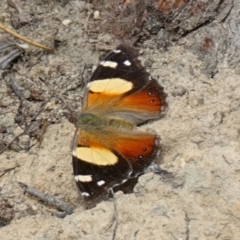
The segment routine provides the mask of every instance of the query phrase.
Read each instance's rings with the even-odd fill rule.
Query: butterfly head
[[[77,127],[94,126],[101,126],[102,122],[102,120],[100,118],[93,114],[89,113],[78,113],[76,119],[76,125]]]

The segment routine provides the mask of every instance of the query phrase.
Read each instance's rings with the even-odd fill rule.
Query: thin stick
[[[0,23],[0,29],[1,29],[10,34],[21,40],[30,44],[37,47],[42,48],[45,50],[50,51],[52,51],[52,48],[49,47],[33,41],[17,33],[6,27]]]
[[[18,165],[16,166],[11,168],[5,169],[4,170],[2,174],[0,176],[1,177],[7,173],[8,172],[15,169],[16,168],[20,166]]]
[[[115,240],[117,230],[118,226],[118,214],[117,210],[116,201],[115,194],[112,188],[109,189],[109,194],[110,192],[113,198],[113,202],[115,215],[115,220],[114,218],[115,222],[114,227],[113,226],[113,231],[112,240]]]
[[[48,125],[48,120],[46,119],[43,120],[42,128],[39,138],[39,142],[38,146],[40,149],[43,139],[44,135],[46,132]]]
[[[56,198],[48,194],[46,194],[42,193],[37,190],[33,188],[28,186],[25,184],[21,182],[19,182],[20,187],[26,192],[33,196],[34,196],[45,202],[49,204],[57,207],[64,211],[65,213],[69,215],[72,214],[74,209],[62,200]],[[63,216],[64,218],[64,215]]]

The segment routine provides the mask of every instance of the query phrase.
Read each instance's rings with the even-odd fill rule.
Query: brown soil
[[[111,199],[102,202],[87,211],[76,189],[72,173],[71,158],[71,146],[75,128],[63,114],[69,105],[73,110],[81,107],[81,97],[84,86],[101,56],[121,42],[113,33],[93,28],[109,20],[109,15],[100,8],[100,18],[93,20],[93,11],[98,10],[97,5],[80,1],[12,1],[2,0],[0,4],[0,20],[2,24],[38,42],[55,46],[54,53],[47,53],[38,48],[32,47],[28,50],[6,70],[0,70],[3,76],[0,80],[0,134],[1,148],[26,129],[31,121],[35,124],[28,132],[20,137],[6,150],[0,156],[0,218],[2,226],[0,230],[0,240],[25,239],[107,239],[137,239],[158,240],[202,239],[213,240],[240,239],[240,120],[239,14],[240,0],[231,0],[229,11],[222,10],[225,15],[205,23],[179,37],[179,40],[165,45],[162,32],[143,38],[135,44],[140,47],[141,59],[153,76],[157,78],[168,94],[169,109],[165,117],[144,127],[156,132],[161,136],[162,148],[160,163],[161,168],[173,173],[173,178],[163,177],[149,172],[141,176],[132,194],[115,193],[115,202]],[[55,213],[56,209],[23,192],[19,185],[20,181],[40,191],[62,199],[74,208],[74,213],[64,218],[58,218]],[[22,90],[21,100],[5,82],[11,79],[18,83]],[[59,97],[52,96],[51,90],[38,79],[43,78]],[[0,38],[6,41],[15,39],[1,31]],[[20,2],[21,12],[11,6],[11,2]],[[43,119],[47,119],[47,131],[43,134]],[[37,139],[42,135],[43,139],[40,148]],[[45,102],[47,105],[41,112]]]

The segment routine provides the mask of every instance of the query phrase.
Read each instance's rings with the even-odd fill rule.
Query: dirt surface
[[[240,0],[229,1],[228,8],[222,10],[220,19],[216,18],[191,31],[179,40],[161,48],[162,34],[150,36],[139,44],[142,62],[165,89],[168,94],[169,108],[166,117],[142,127],[148,130],[157,132],[161,137],[162,153],[158,162],[162,168],[174,174],[171,178],[148,173],[140,177],[132,194],[115,193],[115,200],[103,201],[93,208],[86,210],[74,183],[71,162],[71,146],[75,128],[63,114],[69,107],[75,110],[80,107],[83,87],[97,64],[101,56],[121,42],[114,34],[96,31],[93,27],[102,24],[108,19],[106,13],[100,11],[99,19],[94,11],[97,7],[82,1],[11,1],[2,0],[0,4],[0,21],[6,26],[38,42],[55,46],[54,53],[47,53],[37,48],[31,47],[8,70],[1,70],[2,78],[0,82],[0,134],[1,148],[10,142],[32,123],[31,128],[0,155],[0,217],[1,223],[0,240],[25,239],[112,239],[119,240],[124,239],[209,240],[236,240],[240,238],[240,119],[239,13]],[[73,214],[60,219],[56,215],[56,209],[23,192],[18,182],[22,182],[38,190],[63,200],[75,208]],[[20,97],[10,88],[12,80],[20,86]],[[57,93],[59,97],[52,96],[52,91],[40,81],[39,76]],[[1,30],[0,38],[5,40],[14,40]],[[20,10],[10,4],[18,2]],[[40,148],[37,140],[43,136]],[[44,118],[47,128],[44,134]]]

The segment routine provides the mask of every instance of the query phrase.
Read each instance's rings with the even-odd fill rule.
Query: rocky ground
[[[215,17],[178,36],[177,40],[170,39],[167,45],[162,37],[167,35],[161,31],[157,34],[150,33],[136,40],[135,44],[140,50],[142,62],[165,89],[168,95],[169,108],[166,117],[142,127],[148,130],[157,132],[161,136],[162,152],[158,162],[162,168],[174,174],[170,178],[151,173],[143,174],[131,194],[115,193],[115,199],[100,202],[96,207],[87,210],[76,189],[72,173],[71,158],[71,148],[75,127],[63,114],[70,108],[75,109],[81,107],[81,99],[84,85],[101,57],[121,42],[133,42],[133,38],[126,33],[129,41],[118,38],[112,31],[101,31],[101,27],[109,21],[109,16],[102,6],[82,1],[12,1],[2,0],[0,4],[0,22],[6,26],[31,39],[55,47],[54,53],[47,53],[38,48],[30,47],[7,69],[1,70],[0,89],[0,145],[2,149],[17,136],[24,133],[0,154],[0,239],[107,239],[136,239],[193,240],[202,239],[235,240],[240,239],[240,124],[240,113],[239,16],[240,0],[227,1]],[[57,209],[42,202],[23,191],[18,182],[20,182],[63,200],[75,209],[73,214],[60,218],[56,216]],[[1,30],[0,39],[5,42],[15,39]],[[11,86],[13,80],[20,88],[20,98]],[[39,81],[39,76],[48,84]],[[31,128],[26,129],[31,122]],[[96,10],[100,11],[99,17]]]

